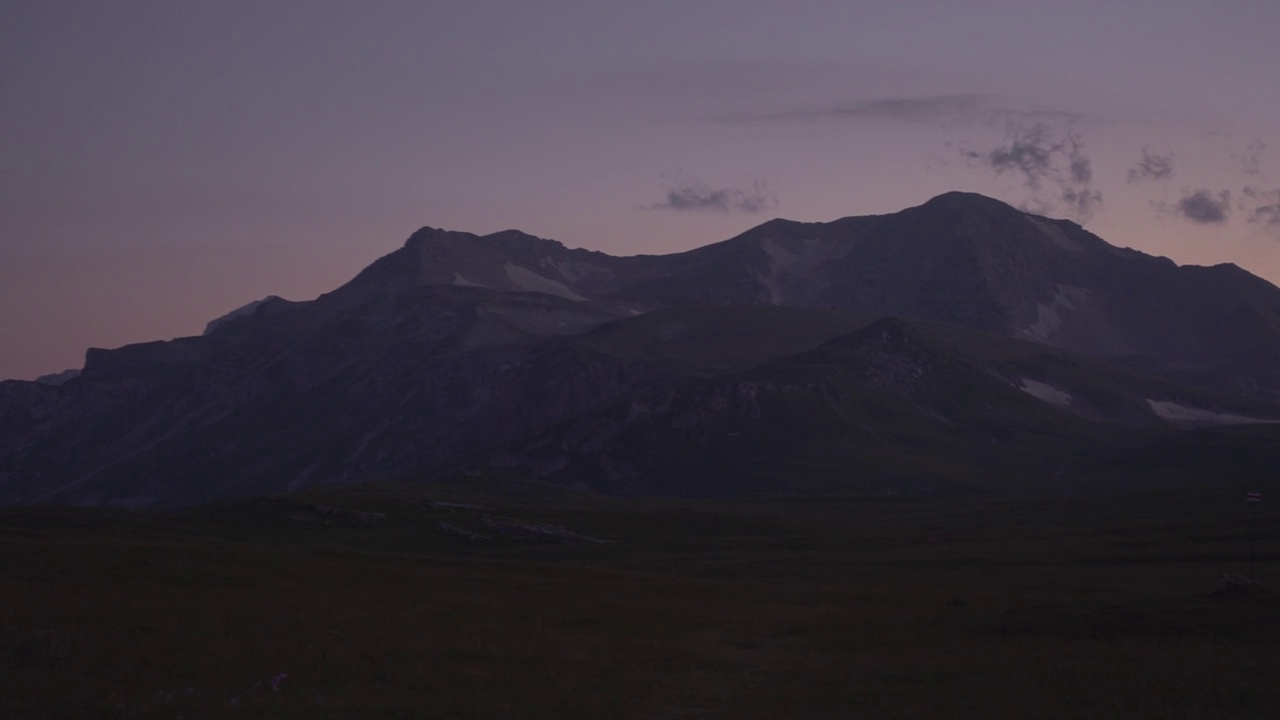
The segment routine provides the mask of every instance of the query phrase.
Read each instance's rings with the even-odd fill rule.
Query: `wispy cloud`
[[[1094,168],[1081,135],[1072,128],[1084,115],[1051,107],[1033,106],[986,93],[879,97],[765,111],[714,116],[713,120],[728,123],[861,122],[874,121],[934,126],[950,134],[969,134],[1003,130],[1004,139],[995,146],[973,150],[974,141],[946,142],[947,146],[957,148],[965,160],[1000,175],[1016,175],[1029,196],[1023,207],[1042,213],[1062,212],[1082,222],[1091,218],[1102,204],[1102,193],[1094,186]]]
[[[1103,208],[1103,196],[1084,137],[1108,122],[1105,118],[1034,104],[1005,95],[953,94],[887,96],[829,100],[711,117],[720,123],[843,124],[856,127],[875,122],[920,126],[941,135],[949,158],[960,157],[966,166],[1016,183],[1015,198],[1024,209],[1043,214],[1057,214],[1086,223]],[[1239,186],[1213,190],[1194,185],[1149,204],[1159,212],[1204,225],[1223,225],[1237,217],[1280,234],[1280,190],[1271,190],[1264,166],[1266,144],[1260,138],[1234,150],[1233,159],[1246,177]],[[671,187],[664,202],[652,207],[677,210],[752,211],[771,202],[767,194],[754,201],[752,192],[727,189],[715,190],[700,182]],[[1178,177],[1191,183],[1173,148],[1143,147],[1127,170],[1104,164],[1101,168],[1125,178],[1135,191],[1151,190]]]
[[[1160,154],[1154,152],[1148,148],[1143,148],[1142,156],[1128,171],[1128,181],[1132,184],[1137,184],[1148,181],[1159,181],[1171,179],[1174,174],[1174,155],[1172,151]]]
[[[1004,144],[986,152],[964,151],[966,157],[983,162],[998,174],[1011,171],[1021,174],[1028,189],[1041,190],[1044,180],[1052,174],[1055,157],[1063,148],[1063,144],[1050,139],[1050,128],[1042,123],[1030,127],[1020,128],[1010,128],[1010,136]]]
[[[1231,195],[1229,191],[1221,191],[1216,194],[1206,189],[1199,189],[1187,193],[1171,208],[1172,212],[1190,221],[1200,224],[1224,224],[1228,221],[1231,209]]]
[[[1171,204],[1167,202],[1151,202],[1152,206],[1164,213],[1175,215],[1191,222],[1204,225],[1225,225],[1238,217],[1280,241],[1280,189],[1273,185],[1261,165],[1267,144],[1259,138],[1248,142],[1243,151],[1232,151],[1230,160],[1240,163],[1237,171],[1243,173],[1238,186],[1212,190],[1205,187],[1184,187],[1180,199]]]
[[[648,209],[693,212],[701,211],[757,213],[776,207],[778,203],[776,195],[765,185],[759,181],[753,181],[751,189],[725,188],[714,188],[697,178],[682,176],[669,182],[663,201],[648,206]]]
[[[961,155],[967,160],[993,171],[997,176],[1011,174],[1020,177],[1021,183],[1030,194],[1029,208],[1042,212],[1055,212],[1062,206],[1073,217],[1082,221],[1088,220],[1102,203],[1102,195],[1093,185],[1093,166],[1080,135],[1070,130],[1043,122],[1027,124],[1011,120],[1007,125],[1004,139],[995,147],[985,150],[961,149]]]
[[[1266,144],[1260,140],[1254,140],[1248,144],[1242,160],[1244,171],[1247,175],[1256,176],[1261,174],[1261,157],[1266,148]]]
[[[773,122],[835,120],[879,119],[917,123],[951,119],[978,114],[990,105],[992,98],[984,95],[943,95],[933,96],[880,98],[761,112],[717,115],[713,119],[723,122]]]
[[[1068,214],[1083,221],[1091,218],[1102,202],[1102,193],[1093,187],[1093,172],[1091,159],[1084,154],[1083,143],[1077,136],[1071,136],[1069,153],[1070,167],[1067,181],[1061,185],[1061,197],[1068,209]]]
[[[769,122],[798,122],[878,120],[916,124],[969,122],[983,124],[1001,124],[1012,119],[1054,121],[1070,121],[1080,118],[1078,114],[1051,108],[1019,108],[1009,105],[997,96],[982,94],[955,94],[867,98],[761,111],[721,114],[713,116],[713,120],[726,123]]]
[[[1245,209],[1249,214],[1247,220],[1253,224],[1259,224],[1269,229],[1280,231],[1280,190],[1266,190],[1255,187],[1246,187],[1243,192],[1244,196],[1250,201],[1250,206]]]

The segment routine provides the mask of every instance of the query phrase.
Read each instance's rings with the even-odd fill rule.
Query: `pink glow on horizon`
[[[213,317],[268,294],[306,300],[341,284],[423,224],[484,234],[510,228],[616,254],[676,252],[728,238],[774,216],[813,221],[900,210],[951,189],[982,192],[1016,204],[1061,203],[1055,179],[1032,191],[1016,172],[997,173],[972,159],[1009,142],[1011,130],[1045,122],[1054,134],[1081,139],[1102,202],[1084,225],[1110,242],[1194,264],[1233,262],[1273,282],[1280,281],[1280,225],[1249,221],[1261,203],[1244,192],[1280,192],[1280,103],[1272,76],[1280,61],[1280,5],[1244,2],[1225,8],[1091,2],[1041,9],[1010,1],[833,4],[816,0],[774,6],[723,2],[628,2],[578,6],[508,2],[380,3],[364,8],[333,0],[185,5],[66,1],[6,9],[0,35],[5,98],[0,106],[0,141],[7,163],[0,190],[0,377],[28,378],[81,365],[84,349],[195,334]],[[675,181],[730,191],[764,186],[777,201],[764,212],[655,210]],[[1197,224],[1171,210],[1188,192],[1230,193],[1231,210],[1222,223]],[[1144,148],[1173,154],[1172,178],[1131,183],[1126,175]]]

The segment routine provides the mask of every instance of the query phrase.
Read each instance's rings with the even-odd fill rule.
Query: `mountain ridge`
[[[671,255],[613,256],[510,230],[483,236],[427,227],[332,291],[303,303],[268,297],[212,321],[203,336],[88,351],[83,371],[59,384],[0,382],[0,503],[45,502],[169,506],[398,476],[432,477],[451,472],[517,472],[605,492],[730,493],[755,489],[986,492],[1052,465],[1055,473],[1084,473],[1105,445],[1179,434],[1184,426],[1280,418],[1280,289],[1232,265],[1198,269],[1111,245],[1072,222],[1031,215],[977,194],[948,193],[898,213],[805,224],[776,218],[722,242]]]
[[[1235,367],[1236,378],[1216,384],[1220,389],[1280,397],[1280,376],[1264,359],[1280,346],[1271,341],[1252,351],[1238,338],[1280,335],[1280,294],[1273,285],[1234,265],[1180,266],[1169,259],[1113,246],[1073,222],[1036,216],[975,193],[949,192],[896,214],[847,217],[824,223],[772,219],[725,241],[670,255],[611,256],[595,251],[574,249],[516,231],[474,236],[426,228],[414,234],[404,247],[429,248],[442,237],[517,248],[512,260],[484,278],[446,263],[453,276],[434,275],[432,282],[480,285],[506,291],[548,292],[566,298],[610,303],[614,313],[642,312],[683,303],[841,307],[867,313],[947,322],[1036,340],[1091,355],[1126,357],[1189,383],[1213,382],[1212,373],[1197,375],[1194,366]],[[1235,307],[1223,309],[1187,301],[1207,294],[1230,295]],[[1237,327],[1212,343],[1195,337],[1223,327]]]

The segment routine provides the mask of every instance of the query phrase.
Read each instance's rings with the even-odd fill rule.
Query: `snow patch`
[[[1224,425],[1231,425],[1261,423],[1276,423],[1280,421],[1264,418],[1252,417],[1188,407],[1174,402],[1146,399],[1155,414],[1163,419],[1179,422],[1191,422]]]
[[[1037,304],[1038,314],[1037,319],[1023,331],[1023,334],[1038,341],[1045,341],[1057,332],[1063,325],[1063,310],[1075,310],[1077,302],[1085,301],[1088,296],[1088,289],[1059,284],[1055,286],[1055,295],[1049,304]]]
[[[581,302],[587,300],[573,291],[564,284],[538,274],[528,269],[512,263],[505,263],[504,270],[510,280],[522,289],[527,291],[561,297],[569,300]]]
[[[780,274],[797,261],[797,256],[782,248],[772,238],[761,243],[760,248],[770,257],[770,268],[768,273],[761,275],[760,279],[770,294],[771,302],[775,305],[780,305],[784,301],[780,285],[778,281]]]
[[[587,279],[602,276],[613,277],[614,273],[610,270],[586,263],[576,262],[570,259],[553,260],[549,258],[542,258],[541,265],[555,271],[563,278],[572,283],[580,282]]]
[[[253,313],[262,305],[270,301],[281,299],[275,295],[270,295],[262,299],[251,302],[207,323],[203,335],[207,336],[220,325],[230,320],[240,317],[249,315]]]
[[[1072,396],[1068,393],[1045,383],[1028,379],[1022,379],[1019,389],[1046,403],[1066,408],[1072,404]]]
[[[772,237],[759,243],[759,248],[769,256],[769,270],[759,278],[769,292],[773,305],[783,305],[788,301],[783,289],[784,281],[799,277],[809,286],[809,292],[819,292],[827,286],[812,271],[823,262],[839,257],[847,251],[847,247],[837,243],[814,238],[797,241],[799,248],[794,250],[781,244]]]
[[[1040,230],[1060,247],[1071,252],[1078,253],[1084,252],[1084,248],[1076,242],[1070,239],[1063,230],[1062,228],[1054,224],[1038,218],[1028,216],[1029,221]]]
[[[473,282],[464,277],[461,273],[455,272],[452,284],[456,286],[475,287],[483,288],[488,287],[481,284]]]

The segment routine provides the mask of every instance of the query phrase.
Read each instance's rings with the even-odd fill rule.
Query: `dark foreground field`
[[[732,502],[622,501],[546,490],[499,488],[484,496],[420,488],[389,487],[280,498],[171,516],[24,509],[0,511],[0,718],[199,717],[631,717],[646,718],[929,717],[1275,717],[1280,703],[1280,602],[1270,591],[1211,597],[1221,574],[1249,572],[1245,492],[1230,488],[1073,500],[760,499]],[[1266,504],[1258,507],[1259,584],[1280,586],[1280,533]]]

